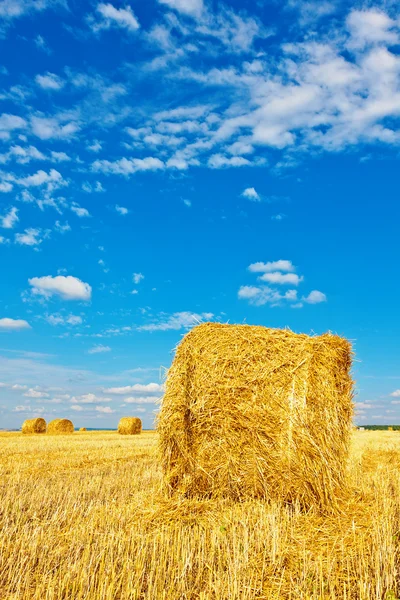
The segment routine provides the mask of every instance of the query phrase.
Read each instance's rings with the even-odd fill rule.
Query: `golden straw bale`
[[[298,501],[302,507],[316,506],[329,509],[335,506],[344,488],[353,412],[353,384],[350,374],[352,352],[350,343],[341,337],[330,334],[312,336],[258,326],[205,323],[193,328],[177,347],[175,357],[167,376],[166,389],[158,419],[159,445],[165,485],[170,494],[177,492],[188,497],[228,497],[239,500],[253,497],[276,499],[289,503]]]
[[[21,429],[23,434],[40,434],[46,432],[46,421],[42,418],[36,418],[34,419],[25,420],[23,424]]]
[[[82,427],[78,430],[81,432],[86,432],[87,430],[87,428],[86,427]]]
[[[140,434],[142,430],[142,422],[140,418],[134,417],[124,417],[120,419],[118,426],[118,433],[126,435]]]
[[[72,422],[68,419],[55,419],[48,424],[47,432],[50,434],[70,434],[74,432],[74,426]]]

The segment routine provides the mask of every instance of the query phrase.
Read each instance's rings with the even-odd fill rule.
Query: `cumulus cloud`
[[[120,215],[124,216],[128,214],[129,212],[130,211],[126,208],[118,205],[115,205],[115,209]]]
[[[271,306],[288,306],[291,308],[303,308],[303,302],[311,304],[315,304],[326,301],[326,296],[321,292],[314,290],[299,301],[297,289],[291,289],[282,294],[278,287],[273,286],[291,285],[298,286],[303,282],[304,277],[295,273],[296,269],[291,260],[282,259],[275,261],[251,263],[247,270],[252,273],[261,273],[257,279],[270,285],[244,285],[239,288],[238,293],[238,298],[256,306],[262,306],[268,304]]]
[[[154,404],[156,400],[158,399],[153,396],[140,396],[138,397],[130,397],[124,398],[124,402],[128,404]]]
[[[112,400],[111,398],[107,397],[98,396],[95,394],[91,393],[87,393],[80,396],[73,396],[70,400],[71,403],[76,404],[92,404],[106,402],[111,402]]]
[[[80,206],[75,202],[73,202],[70,207],[70,210],[75,213],[78,217],[82,218],[83,217],[90,217],[90,215],[89,211],[85,208]]]
[[[144,279],[144,275],[141,273],[133,273],[132,279],[133,279],[134,284],[138,284]]]
[[[30,329],[31,327],[27,321],[26,320],[7,318],[0,318],[0,330],[10,330],[8,331],[19,330]]]
[[[196,313],[185,311],[179,312],[169,315],[162,313],[157,321],[155,322],[137,327],[139,331],[161,331],[187,329],[190,328],[199,323],[210,320],[214,317],[213,313]]]
[[[31,116],[31,128],[33,134],[42,140],[59,139],[67,139],[71,138],[79,131],[80,127],[79,123],[75,121],[69,120],[64,121],[56,117]]]
[[[88,354],[95,354],[102,353],[106,353],[111,351],[111,348],[108,346],[103,345],[99,344],[101,345],[96,345],[91,348],[88,350]]]
[[[42,88],[48,90],[56,91],[61,90],[64,85],[64,81],[58,76],[56,74],[47,72],[46,74],[42,75],[36,75],[35,80],[38,85]]]
[[[399,397],[400,399],[400,389],[398,389],[394,391],[389,395],[392,397],[397,397],[395,398]]]
[[[117,412],[110,407],[109,406],[105,407],[100,406],[96,406],[95,410],[100,413],[109,414],[110,414]]]
[[[291,261],[287,260],[279,260],[277,261],[273,261],[264,263],[260,262],[254,263],[249,265],[248,269],[250,272],[259,273],[259,272],[264,273],[276,271],[294,272],[295,268]]]
[[[48,232],[42,233],[41,229],[30,228],[26,228],[23,233],[15,233],[15,244],[22,245],[34,247],[40,245],[45,237],[48,237]]]
[[[23,394],[23,396],[37,399],[46,398],[47,398],[51,395],[46,392],[37,389],[31,388],[28,391]]]
[[[252,201],[259,201],[262,199],[261,198],[257,192],[254,187],[249,187],[251,188],[246,188],[242,193],[241,195],[247,199],[251,200]]]
[[[191,16],[196,17],[200,16],[204,8],[203,0],[158,0],[160,4],[162,4],[183,14]]]
[[[11,229],[16,225],[19,220],[18,213],[18,209],[15,207],[11,207],[9,211],[4,215],[0,217],[0,225],[2,228]]]
[[[267,286],[240,286],[238,293],[238,299],[247,300],[251,304],[257,306],[262,306],[266,304],[269,304],[273,306],[278,306],[287,301],[294,302],[297,298],[297,294],[296,290],[288,290],[285,294],[281,294],[279,291]]]
[[[310,304],[315,304],[325,302],[327,301],[327,298],[325,294],[317,290],[314,290],[310,292],[308,296],[303,298],[304,302],[306,302]]]
[[[65,316],[58,313],[47,315],[46,314],[45,319],[49,324],[53,326],[64,325],[69,325],[74,326],[82,324],[83,320],[79,315],[71,315]]]
[[[53,276],[35,277],[28,280],[29,283],[32,287],[32,294],[38,296],[49,298],[53,296],[58,296],[66,300],[78,300],[87,301],[91,299],[92,289],[90,285],[73,276],[67,276],[59,275],[54,277]]]
[[[277,272],[269,272],[265,273],[258,278],[262,281],[268,282],[272,284],[279,284],[277,285],[285,284],[298,285],[303,279],[303,277],[299,277],[296,273],[283,273],[276,271]]]
[[[93,31],[96,32],[109,29],[115,27],[123,29],[129,32],[134,32],[138,30],[140,26],[139,23],[130,6],[127,5],[125,8],[116,8],[110,3],[99,3],[96,9],[98,18],[96,19],[92,17],[89,18],[89,23]]]
[[[106,393],[114,395],[124,395],[138,393],[159,393],[163,392],[163,387],[161,384],[153,383],[147,384],[136,384],[128,386],[107,388],[103,390]]]
[[[128,176],[137,172],[144,171],[155,171],[164,169],[165,167],[164,163],[159,158],[151,157],[144,158],[131,158],[133,159],[122,158],[113,162],[106,160],[97,160],[91,165],[94,172],[102,172],[106,174],[116,174]]]

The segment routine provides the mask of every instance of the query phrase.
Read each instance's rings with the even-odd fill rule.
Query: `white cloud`
[[[140,283],[140,281],[144,279],[144,275],[141,273],[133,273],[132,279],[133,279],[134,284],[136,284],[136,285]]]
[[[82,324],[83,320],[82,321],[82,317],[75,315],[69,315],[66,319],[66,323],[74,326],[77,325]]]
[[[162,313],[157,322],[152,323],[138,327],[138,331],[158,331],[177,330],[185,328],[186,329],[193,327],[193,326],[202,322],[211,320],[214,316],[212,313],[194,313],[185,311],[175,313],[169,316]]]
[[[129,211],[127,208],[117,205],[115,205],[115,210],[121,215],[126,215],[130,212]]]
[[[30,388],[28,391],[23,394],[23,396],[38,399],[44,398],[48,398],[50,395],[47,393],[36,389]]]
[[[115,387],[104,389],[104,392],[109,394],[116,395],[123,395],[137,393],[159,393],[163,392],[163,385],[155,383],[150,383],[148,384],[136,384],[129,386],[119,387]]]
[[[307,297],[303,298],[304,302],[306,302],[310,304],[315,304],[328,301],[327,300],[327,298],[325,294],[317,290],[312,290]]]
[[[282,273],[278,271],[273,271],[271,272],[267,272],[260,276],[259,279],[266,282],[279,285],[284,284],[298,285],[303,279],[303,277],[299,277],[296,273]]]
[[[92,28],[95,32],[105,29],[109,29],[112,27],[116,27],[124,29],[130,32],[134,32],[138,30],[140,26],[139,23],[130,6],[127,5],[125,8],[116,8],[110,3],[99,3],[96,9],[101,19],[97,21],[92,18],[89,22]]]
[[[75,202],[73,202],[70,207],[70,210],[75,213],[78,217],[90,217],[90,214],[88,210],[87,209],[80,206]]]
[[[227,157],[219,153],[211,156],[208,160],[208,166],[215,169],[223,168],[228,167],[234,167],[247,166],[251,164],[249,160],[243,157],[239,156]]]
[[[101,344],[93,347],[88,350],[88,354],[94,354],[110,352],[111,350],[112,349],[108,346],[102,345]]]
[[[47,72],[45,75],[36,75],[35,80],[38,85],[42,88],[48,90],[53,90],[57,91],[61,89],[64,85],[64,81],[58,76],[56,74]]]
[[[97,412],[107,414],[115,413],[116,411],[112,409],[108,406],[104,407],[100,406],[96,406],[95,409]]]
[[[72,230],[71,229],[71,228],[67,221],[65,224],[61,224],[60,221],[57,220],[55,223],[55,229],[60,233],[65,233]]]
[[[389,395],[392,397],[399,397],[400,399],[400,389],[398,389],[396,390]]]
[[[248,270],[255,273],[261,272],[264,273],[276,271],[280,271],[291,272],[295,271],[295,268],[291,261],[287,260],[279,260],[277,261],[273,261],[265,263],[260,262],[254,263],[249,265]]]
[[[28,123],[22,118],[18,116],[6,113],[0,114],[0,133],[1,133],[0,137],[7,140],[10,136],[10,132],[19,129],[25,129]],[[0,17],[1,15],[1,9],[0,11]]]
[[[47,235],[46,231],[41,239],[42,232],[40,229],[30,228],[24,229],[24,233],[15,233],[15,243],[20,245],[33,246],[37,246],[41,244],[43,240],[43,237],[48,237],[48,233]]]
[[[93,184],[90,183],[86,181],[82,184],[82,190],[88,193],[97,193],[104,192],[105,190],[102,185],[100,181],[97,181]]]
[[[80,406],[75,404],[76,405],[71,405],[71,409],[79,412],[84,410],[83,407]]]
[[[195,17],[199,17],[204,9],[203,0],[157,0],[162,4],[166,5],[170,8],[174,9],[179,12],[187,15]]]
[[[369,44],[384,43],[390,45],[394,45],[399,43],[399,37],[397,32],[395,31],[398,27],[398,23],[388,17],[386,13],[378,9],[372,9],[368,10],[353,10],[347,18],[346,24],[351,34],[351,39],[349,43],[349,47],[362,48]]]
[[[30,329],[31,327],[27,321],[26,320],[7,318],[0,318],[0,330],[17,330]]]
[[[50,325],[55,326],[68,324],[73,326],[82,324],[82,317],[75,315],[64,316],[59,313],[47,315],[46,314],[45,319]]]
[[[241,195],[246,198],[253,201],[259,201],[262,199],[261,198],[257,192],[254,187],[250,187],[252,188],[247,188],[243,191]]]
[[[61,162],[67,162],[71,161],[71,157],[69,155],[64,152],[51,151],[51,160],[58,163]]]
[[[91,299],[91,295],[92,289],[90,285],[73,276],[65,276],[59,275],[54,277],[50,276],[39,277],[35,277],[28,280],[30,285],[32,286],[32,292],[34,295],[43,296],[49,298],[55,295],[67,300],[80,300],[87,301]]]
[[[43,140],[56,139],[67,139],[72,137],[80,130],[80,125],[75,121],[68,120],[65,122],[55,117],[45,117],[33,116],[31,119],[31,126],[33,134]]]
[[[124,398],[124,402],[130,404],[154,404],[156,400],[158,399],[153,396],[140,396],[138,397],[130,397]]]
[[[92,169],[95,171],[102,172],[106,174],[118,174],[127,176],[142,171],[153,171],[165,169],[164,163],[159,158],[151,157],[147,157],[145,158],[131,158],[133,159],[122,158],[114,162],[106,160],[96,160],[92,165]]]
[[[18,184],[24,187],[37,187],[45,185],[49,191],[53,191],[60,187],[67,186],[68,182],[63,178],[60,172],[54,169],[50,169],[48,173],[42,170],[38,170],[37,172],[32,175],[26,177],[20,178],[15,180]]]
[[[76,404],[90,404],[106,402],[111,402],[112,400],[111,398],[107,397],[100,397],[92,393],[88,393],[80,396],[75,396],[70,399],[70,402]]]
[[[87,146],[87,150],[88,150],[95,153],[99,152],[102,148],[102,144],[97,140],[93,140],[95,141],[91,144]]]
[[[0,217],[0,225],[2,228],[11,229],[14,227],[19,220],[18,214],[18,210],[16,207],[12,207],[6,214]]]
[[[6,193],[10,192],[13,188],[12,184],[8,182],[0,182],[0,192]]]

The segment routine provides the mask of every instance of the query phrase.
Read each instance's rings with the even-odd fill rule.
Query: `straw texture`
[[[68,419],[55,419],[48,424],[47,433],[50,434],[70,434],[74,432],[74,426],[72,422]]]
[[[140,418],[134,417],[122,417],[119,422],[118,429],[118,433],[125,435],[131,435],[140,434],[142,430],[142,422]]]
[[[297,502],[306,507],[315,506],[323,508],[334,507],[344,488],[353,413],[351,367],[351,345],[346,339],[330,334],[315,337],[257,326],[205,323],[192,329],[180,343],[166,381],[166,390],[158,419],[159,445],[165,485],[170,493],[176,492],[191,497],[228,497],[240,500],[252,497],[278,499],[288,503]]]
[[[36,418],[34,419],[25,420],[23,424],[21,429],[23,434],[40,434],[46,432],[46,421],[42,418]]]

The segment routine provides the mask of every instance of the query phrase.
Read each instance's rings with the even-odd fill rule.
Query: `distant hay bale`
[[[316,337],[257,326],[206,323],[195,327],[186,335],[178,347],[166,381],[166,390],[158,419],[159,445],[165,485],[170,494],[177,492],[188,497],[228,497],[239,500],[250,498],[267,498],[299,503],[304,507],[333,508],[344,487],[353,413],[351,367],[351,345],[347,340],[329,333]]]
[[[82,427],[78,430],[81,432],[86,432],[87,430],[87,428],[86,427]]]
[[[140,418],[134,417],[124,417],[120,419],[118,426],[118,433],[125,435],[129,435],[140,434],[142,430],[142,422]]]
[[[31,419],[25,420],[23,424],[21,429],[23,434],[40,434],[46,432],[46,421],[42,418]]]
[[[74,432],[74,426],[72,422],[68,419],[55,419],[48,424],[47,433],[50,434],[70,434]]]
[[[388,428],[388,431],[393,431],[393,427],[392,426],[388,426],[387,430]]]

